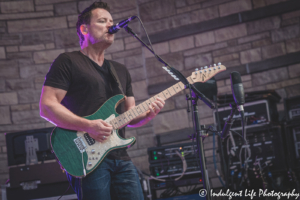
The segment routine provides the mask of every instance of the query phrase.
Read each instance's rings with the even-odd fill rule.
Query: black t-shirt
[[[110,64],[106,59],[101,67],[79,51],[60,54],[52,64],[48,73],[47,73],[44,85],[66,90],[67,92],[61,103],[63,105],[76,115],[81,116],[87,116],[92,114],[95,112],[111,97],[121,93],[117,83],[110,72]],[[126,96],[133,96],[130,74],[124,65],[113,61],[110,61],[113,65],[116,71],[124,92]],[[107,158],[126,160],[130,160],[130,159],[125,149],[112,151]],[[125,106],[122,102],[117,108],[117,113],[121,113],[125,112]],[[119,135],[124,138],[125,136],[125,128],[119,130]]]

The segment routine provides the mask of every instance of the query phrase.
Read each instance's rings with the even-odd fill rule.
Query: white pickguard
[[[135,139],[126,139],[126,140],[119,138],[116,132],[116,130],[113,130],[112,134],[108,137],[106,141],[101,143],[96,141],[92,146],[88,145],[84,137],[85,132],[79,131],[77,132],[77,136],[82,138],[85,143],[87,147],[85,150],[88,156],[88,160],[86,164],[86,168],[87,170],[91,170],[103,157],[106,152],[110,150],[114,147],[121,146],[127,146]],[[105,122],[108,122],[115,118],[114,114],[105,120]]]

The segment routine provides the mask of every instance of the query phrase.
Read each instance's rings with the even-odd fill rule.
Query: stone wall
[[[113,19],[117,22],[129,16],[136,15],[140,16],[149,35],[156,53],[188,77],[195,68],[219,62],[227,66],[227,71],[216,76],[219,94],[231,93],[229,75],[231,71],[239,71],[242,75],[242,80],[246,91],[255,91],[269,89],[274,89],[284,98],[300,95],[300,5],[298,0],[122,0],[106,0],[110,3]],[[5,137],[4,133],[48,127],[53,125],[40,117],[38,104],[45,75],[54,59],[61,53],[80,49],[75,27],[78,13],[94,1],[56,0],[34,0],[14,1],[0,0],[0,106],[0,181],[2,185],[8,178],[8,174]],[[173,80],[162,68],[159,62],[131,36],[122,29],[116,36],[115,42],[106,52],[107,58],[115,60],[126,65],[132,76],[134,93],[138,103],[149,98],[152,94],[148,89],[155,84],[157,88],[162,88]],[[186,112],[185,91],[167,100],[165,108],[152,122],[145,126],[137,129],[127,128],[127,136],[137,136],[137,143],[129,149],[129,153],[137,167],[144,171],[148,172],[148,163],[147,148],[156,145],[155,134],[165,135],[175,131],[192,128],[191,115]],[[213,124],[212,111],[202,103],[198,103],[201,124]],[[205,139],[205,146],[208,165],[212,165],[212,137]],[[145,40],[145,33],[136,19],[129,26]],[[216,178],[212,178],[212,187],[220,186]],[[279,111],[284,111],[282,100],[277,106]],[[210,166],[210,177],[216,177],[214,170]]]

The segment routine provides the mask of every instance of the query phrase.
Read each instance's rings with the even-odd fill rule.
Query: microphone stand
[[[179,71],[172,67],[167,63],[159,56],[155,54],[151,48],[138,37],[136,33],[133,32],[131,28],[127,26],[123,27],[126,31],[132,35],[144,46],[161,62],[162,62],[169,71],[174,74],[177,78],[176,80],[180,80],[185,86],[185,87],[190,89],[192,92],[192,98],[191,96],[193,112],[194,127],[196,134],[196,138],[198,150],[200,164],[203,183],[203,189],[206,189],[206,196],[202,197],[208,200],[211,200],[210,191],[210,187],[209,180],[207,174],[205,160],[202,137],[207,137],[207,134],[203,135],[204,134],[199,134],[201,133],[201,129],[200,127],[198,111],[197,100],[200,99],[207,105],[211,108],[215,108],[215,107],[214,103],[210,100],[203,94],[194,87],[194,85],[190,84],[188,81]]]

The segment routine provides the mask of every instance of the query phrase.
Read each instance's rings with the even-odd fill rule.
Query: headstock
[[[201,67],[200,70],[197,68],[196,67],[195,72],[192,73],[191,78],[193,82],[193,83],[198,82],[205,82],[214,76],[218,73],[226,70],[226,67],[219,62],[218,64],[211,65],[209,66]]]

